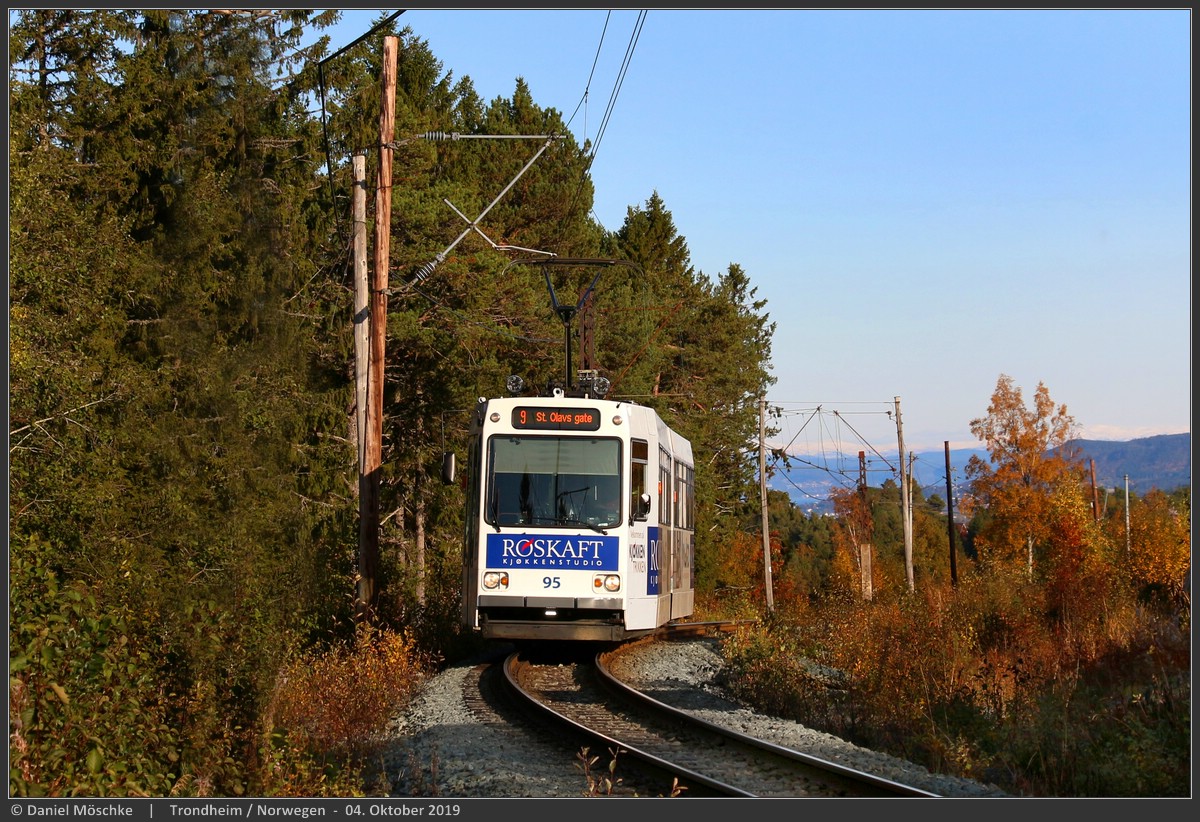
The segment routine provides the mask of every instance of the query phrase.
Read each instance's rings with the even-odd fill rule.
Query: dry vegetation
[[[912,594],[892,594],[867,603],[848,597],[777,601],[773,617],[757,627],[740,631],[725,642],[726,685],[762,709],[920,763],[935,771],[983,780],[1019,796],[1181,797],[1190,795],[1190,602],[1162,598],[1118,581],[1070,598],[1069,609],[1049,586],[1028,582],[1021,573],[971,574],[957,586],[929,585]]]
[[[387,792],[386,776],[372,765],[386,743],[388,725],[436,666],[436,658],[418,649],[411,636],[364,627],[359,629],[351,647],[336,647],[298,657],[281,672],[264,720],[262,781],[269,796],[343,796]]]
[[[972,433],[988,446],[989,460],[973,457],[967,469],[971,492],[963,508],[970,518],[952,570],[948,541],[922,540],[911,565],[903,557],[893,528],[896,492],[870,494],[864,487],[835,501],[838,514],[828,525],[832,555],[828,577],[817,586],[781,557],[813,554],[812,545],[773,545],[773,604],[748,582],[762,565],[762,551],[729,551],[715,566],[740,583],[740,596],[706,597],[702,607],[714,615],[767,614],[759,626],[734,635],[725,645],[728,685],[752,703],[865,745],[919,762],[933,770],[988,781],[1018,796],[1188,797],[1190,790],[1190,488],[1167,494],[1157,490],[1126,502],[1124,511],[1102,507],[1086,493],[1086,474],[1067,448],[1075,422],[1040,383],[1029,408],[1009,376],[1001,375],[986,416],[972,421]],[[943,528],[923,509],[913,525],[917,534],[937,534]]]

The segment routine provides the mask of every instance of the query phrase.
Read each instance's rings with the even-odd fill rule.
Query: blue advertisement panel
[[[486,564],[488,568],[507,569],[598,570],[617,571],[619,559],[619,538],[615,536],[593,535],[552,535],[504,534],[488,533],[486,545]]]
[[[648,530],[648,556],[649,566],[647,570],[647,594],[656,595],[660,592],[660,528],[651,526]]]

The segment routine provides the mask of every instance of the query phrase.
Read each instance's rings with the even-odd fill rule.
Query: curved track
[[[608,664],[622,649],[596,653],[593,659],[542,659],[516,652],[504,661],[505,679],[524,704],[567,729],[659,773],[670,775],[675,780],[672,795],[760,797],[862,797],[937,796],[931,793],[766,742],[696,718],[660,702],[619,681],[608,671]]]

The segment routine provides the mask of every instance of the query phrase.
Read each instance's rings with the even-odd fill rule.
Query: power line
[[[640,10],[631,38],[608,104],[596,137],[591,154],[594,159],[615,107],[616,100],[622,86],[647,14],[646,10]]]
[[[592,144],[588,162],[582,170],[578,185],[568,205],[573,206],[580,196],[585,180],[584,176],[594,162],[599,145],[612,113],[635,47],[647,13],[641,9],[617,78],[595,139]],[[607,15],[585,89],[578,104],[567,123],[567,128],[583,106],[585,114],[585,122],[581,147],[587,141],[586,104],[589,98],[591,82],[594,77],[612,13],[610,9]],[[593,209],[592,215],[600,222]]]
[[[323,140],[326,158],[327,177],[329,184],[331,204],[336,204],[336,198],[333,179],[334,171],[327,128],[327,119],[325,90],[324,67],[325,63],[336,58],[366,39],[380,29],[388,25],[407,10],[401,9],[380,22],[365,33],[333,54],[319,61],[317,67],[319,93],[321,108],[321,121]],[[340,215],[335,206],[334,211],[336,232],[341,234]]]
[[[591,70],[582,96],[570,118],[566,124],[567,129],[576,115],[588,99],[589,95],[591,82],[594,76],[599,59],[608,25],[612,13],[610,9],[606,16],[605,22],[596,51]],[[585,110],[584,137],[586,141],[586,108]]]
[[[838,435],[831,436],[831,442],[836,448],[836,456],[830,457],[823,436],[819,446],[820,462],[808,459],[798,455],[788,453],[798,438],[815,419],[822,421],[816,427],[819,434],[826,431],[823,419],[831,415],[840,429],[844,425],[860,442],[883,462],[885,469],[868,468],[867,471],[886,472],[894,475],[898,472],[891,464],[847,419],[850,414],[865,415],[885,415],[891,418],[891,411],[869,411],[845,412],[838,410],[826,410],[826,403],[804,404],[811,407],[793,410],[772,402],[773,414],[778,418],[803,414],[808,418],[782,449],[772,449],[771,467],[775,468],[782,459],[789,467],[795,463],[825,472],[841,486],[850,487],[857,483],[857,468],[853,476],[842,467],[852,459],[841,450],[845,437]],[[784,479],[807,496],[812,496],[796,485],[785,471]],[[882,403],[840,403],[844,405],[878,405]]]

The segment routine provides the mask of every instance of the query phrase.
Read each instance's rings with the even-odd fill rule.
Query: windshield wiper
[[[579,526],[588,528],[607,537],[607,530],[598,525],[575,518],[559,517],[555,524],[566,526]]]

